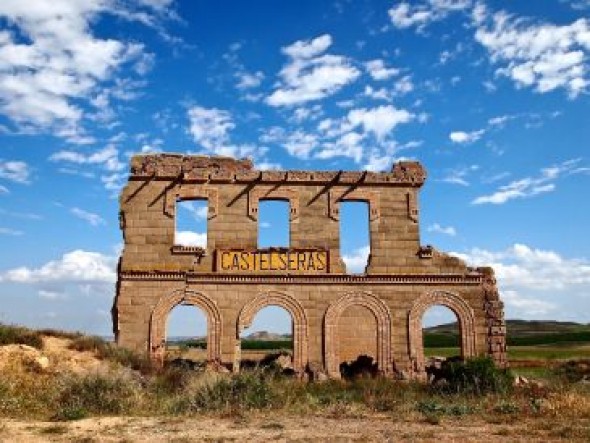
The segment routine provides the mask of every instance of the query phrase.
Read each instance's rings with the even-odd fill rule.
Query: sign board
[[[216,250],[216,270],[222,272],[280,273],[328,273],[328,252],[324,250],[295,250],[281,249],[277,250],[272,249],[268,250],[255,250],[251,251],[235,250]]]

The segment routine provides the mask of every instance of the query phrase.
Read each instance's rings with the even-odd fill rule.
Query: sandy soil
[[[295,442],[338,441],[375,442],[419,441],[446,442],[476,442],[525,441],[529,442],[564,441],[588,441],[590,437],[590,422],[574,424],[549,422],[545,420],[522,420],[511,423],[490,423],[476,419],[448,419],[434,425],[420,420],[410,422],[398,421],[391,417],[377,415],[367,418],[288,417],[276,415],[259,415],[246,418],[220,418],[204,417],[182,418],[124,418],[116,417],[94,418],[67,423],[33,422],[0,419],[0,442],[13,442],[73,441],[80,442],[165,442],[214,441],[256,442],[271,441]]]

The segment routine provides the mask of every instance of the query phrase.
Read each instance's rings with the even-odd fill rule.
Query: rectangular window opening
[[[346,266],[346,273],[351,274],[361,274],[365,273],[370,251],[369,202],[363,202],[347,201],[339,203],[340,225],[340,254]]]
[[[258,248],[281,247],[288,248],[290,245],[290,202],[282,200],[260,200],[258,210]]]
[[[174,244],[180,246],[199,246],[205,248],[207,247],[207,232],[208,202],[206,199],[200,199],[196,200],[185,200],[177,201],[176,206],[176,222],[175,229]]]

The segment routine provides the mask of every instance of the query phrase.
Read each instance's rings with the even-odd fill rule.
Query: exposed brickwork
[[[399,162],[387,173],[347,171],[255,171],[250,161],[227,158],[160,154],[133,157],[130,178],[121,195],[120,223],[125,242],[119,268],[119,278],[113,312],[114,331],[119,345],[149,352],[158,362],[164,359],[167,317],[176,304],[190,304],[202,309],[207,318],[208,358],[239,369],[240,354],[239,335],[262,307],[274,305],[286,308],[293,320],[295,370],[302,374],[308,367],[339,378],[339,364],[361,352],[374,357],[382,373],[388,375],[405,370],[409,376],[419,378],[423,375],[422,320],[424,312],[432,305],[446,305],[458,316],[463,356],[490,355],[500,365],[506,365],[505,327],[503,311],[492,270],[488,268],[469,268],[460,260],[419,243],[418,192],[426,177],[424,169],[417,162]],[[216,253],[226,250],[257,251],[258,204],[261,199],[278,199],[288,201],[290,206],[290,251],[325,251],[328,266],[312,272],[303,266],[293,270],[256,272],[245,270],[234,273],[216,269]],[[339,223],[339,203],[348,200],[368,202],[371,256],[364,275],[347,275],[340,254]],[[176,201],[205,198],[208,203],[207,248],[174,245]]]

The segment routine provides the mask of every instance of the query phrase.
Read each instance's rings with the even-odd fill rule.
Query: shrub
[[[23,327],[11,326],[0,324],[0,346],[12,344],[21,344],[30,346],[41,350],[43,347],[43,341],[40,333]]]
[[[266,378],[263,372],[259,371],[252,371],[239,374],[225,378],[221,378],[209,384],[204,385],[194,393],[189,402],[189,408],[198,411],[205,410],[209,411],[248,410],[265,408],[271,406],[276,399],[271,385]]]
[[[481,395],[492,392],[497,393],[505,393],[511,390],[513,383],[513,376],[508,370],[497,368],[491,358],[487,357],[479,357],[461,361],[448,361],[444,362],[441,368],[441,372],[442,378],[447,382],[438,387],[443,391],[457,393],[467,393]]]
[[[82,418],[90,414],[102,415],[107,414],[121,414],[127,412],[133,404],[138,390],[137,384],[132,380],[119,375],[98,374],[81,376],[73,375],[65,377],[61,380],[61,390],[57,400],[58,404],[57,411],[53,418],[57,420],[69,420]]]

